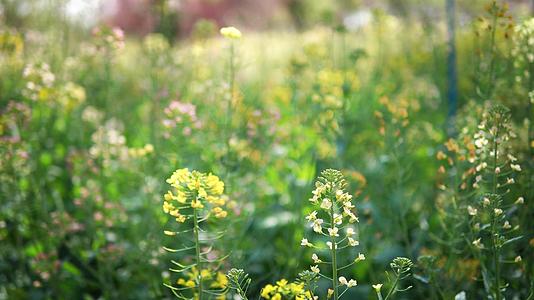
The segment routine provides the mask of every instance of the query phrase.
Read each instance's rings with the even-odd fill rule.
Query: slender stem
[[[196,263],[198,270],[198,300],[202,300],[202,294],[203,290],[202,285],[202,277],[201,272],[202,274],[201,263],[200,254],[199,233],[199,225],[197,213],[197,209],[193,209],[194,234],[195,242],[196,248],[195,246],[196,254]]]
[[[334,300],[338,300],[338,296],[337,275],[337,265],[336,248],[337,246],[335,236],[331,236],[331,240],[332,246],[331,244],[332,268],[332,280],[334,295]],[[331,225],[331,229],[335,228],[334,213],[334,203],[333,203],[330,209]]]
[[[388,293],[384,299],[385,300],[387,300],[396,290],[400,277],[399,273],[398,275],[397,273],[395,281],[392,287],[388,292]]]
[[[493,260],[495,271],[495,290],[496,300],[501,300],[500,285],[500,266],[499,261],[500,251],[497,242],[498,235],[496,233],[496,228],[497,218],[494,213],[492,223],[492,240]],[[498,145],[497,141],[498,137],[498,128],[496,128],[495,136],[494,134],[493,139],[493,183],[492,190],[495,195],[497,191],[497,174],[496,170],[498,166],[497,165]]]

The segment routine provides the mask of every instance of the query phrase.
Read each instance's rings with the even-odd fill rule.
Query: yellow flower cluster
[[[217,218],[223,218],[227,216],[227,212],[222,207],[226,202],[226,198],[222,196],[224,189],[224,184],[216,175],[202,173],[194,170],[190,171],[186,168],[176,170],[166,182],[172,186],[176,191],[169,191],[164,195],[163,210],[167,213],[176,218],[176,221],[182,223],[187,219],[187,216],[181,213],[180,210],[189,208],[198,209],[204,209],[208,204],[211,208],[211,213]]]
[[[289,283],[286,279],[281,279],[274,285],[269,284],[264,287],[261,291],[261,297],[265,299],[280,300],[290,299],[301,300],[314,299],[310,291],[305,290],[304,283]]]
[[[241,32],[236,28],[234,27],[224,27],[220,29],[220,31],[221,35],[229,39],[240,39],[242,36]]]
[[[197,286],[196,280],[200,275],[204,284],[208,284],[210,288],[222,290],[226,289],[228,285],[228,280],[225,274],[219,271],[215,272],[209,269],[203,269],[199,272],[197,268],[193,267],[190,272],[185,272],[185,278],[181,278],[177,280],[177,284],[181,286],[189,288],[193,288]],[[225,295],[221,295],[216,299],[226,299]],[[195,299],[197,299],[197,295],[195,295]]]

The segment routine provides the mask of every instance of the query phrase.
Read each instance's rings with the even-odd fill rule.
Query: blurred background
[[[385,282],[390,260],[397,256],[434,258],[431,268],[418,263],[408,284],[414,287],[396,299],[481,299],[487,297],[481,262],[468,250],[459,220],[447,218],[451,211],[466,217],[465,209],[451,210],[451,195],[442,182],[463,174],[437,158],[459,143],[468,142],[489,102],[509,106],[518,138],[510,145],[523,169],[507,199],[510,206],[520,197],[532,200],[533,165],[532,92],[534,87],[532,46],[534,1],[437,0],[0,0],[0,299],[172,299],[172,294],[162,283],[176,283],[180,275],[168,271],[171,259],[188,262],[190,254],[168,254],[161,248],[182,246],[182,241],[162,234],[178,225],[162,211],[162,196],[169,188],[165,181],[176,169],[186,167],[219,175],[230,198],[229,217],[218,225],[227,229],[226,237],[217,243],[217,252],[232,254],[220,268],[224,272],[232,267],[244,269],[254,279],[250,289],[251,299],[257,299],[263,286],[283,278],[292,280],[312,263],[311,252],[299,245],[302,238],[312,233],[304,217],[312,210],[308,201],[319,171],[328,168],[339,168],[347,178],[360,220],[356,233],[361,245],[348,250],[340,259],[351,259],[361,252],[368,258],[347,270],[346,277],[358,279],[358,286],[346,293],[345,299],[375,299],[372,284]],[[525,236],[502,252],[508,261],[502,272],[508,285],[507,299],[527,299],[533,289],[534,211],[532,205],[510,211],[510,220]],[[242,39],[230,41],[219,36],[221,26],[235,26],[243,32]],[[326,299],[327,281],[319,281],[320,299]],[[463,182],[471,193],[473,175]],[[235,85],[230,79],[235,62]],[[520,255],[522,263],[508,263]],[[465,291],[467,298],[454,298]]]

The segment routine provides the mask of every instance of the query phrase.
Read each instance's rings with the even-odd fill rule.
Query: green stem
[[[385,300],[387,300],[396,290],[400,277],[399,273],[398,275],[397,273],[395,281],[392,287],[388,292],[388,293],[384,299]]]
[[[337,271],[337,265],[336,246],[337,248],[336,240],[334,236],[331,236],[331,240],[332,246],[331,244],[332,266],[332,282],[333,286],[334,296],[333,300],[338,300]],[[332,203],[332,205],[330,209],[331,225],[331,229],[335,228],[334,213],[334,203]]]
[[[200,253],[199,232],[199,225],[197,213],[197,209],[193,209],[194,234],[196,250],[196,265],[199,273],[198,274],[198,300],[202,300],[203,287],[202,286],[202,274]]]
[[[499,259],[500,253],[496,238],[499,236],[496,233],[496,225],[497,219],[494,213],[492,220],[492,231],[491,229],[492,239],[493,260],[495,271],[495,290],[496,300],[501,300],[500,285],[500,268]],[[498,135],[498,127],[493,138],[493,184],[492,188],[493,194],[497,194],[497,174],[496,170],[498,166],[497,165],[498,145],[497,141]]]

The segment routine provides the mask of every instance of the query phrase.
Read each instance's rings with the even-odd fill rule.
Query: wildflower
[[[348,227],[346,230],[346,233],[347,237],[353,236],[355,233],[353,228],[352,227]]]
[[[165,230],[164,233],[164,234],[168,236],[172,236],[176,235],[176,232],[170,231]]]
[[[328,198],[324,198],[322,202],[320,207],[326,210],[330,210],[331,206],[332,208],[332,203]]]
[[[495,173],[498,174],[501,172],[500,167],[496,167],[495,169]]]
[[[318,258],[320,257],[316,256],[318,255],[314,253],[312,255],[312,259],[314,262],[314,263],[318,264],[322,262],[322,260]]]
[[[508,222],[510,221],[505,221],[504,225],[503,226],[504,229],[510,229],[511,227],[510,223]]]
[[[356,257],[355,262],[357,262],[362,261],[366,259],[364,254],[360,253],[359,252],[357,259]]]
[[[331,236],[335,236],[335,237],[339,236],[338,232],[338,228],[336,227],[332,227],[334,228],[328,228],[329,235]]]
[[[516,183],[514,182],[516,181],[512,178],[507,178],[507,182],[505,183],[510,184]]]
[[[306,218],[306,220],[311,221],[313,221],[317,219],[317,211],[313,211],[313,212],[309,214]]]
[[[503,210],[498,208],[495,208],[494,211],[495,215],[498,216],[502,214],[503,212]]]
[[[377,292],[380,292],[381,288],[382,288],[383,284],[376,284],[372,285],[373,289]]]
[[[485,197],[483,199],[483,205],[486,206],[490,205],[490,201],[489,198]]]
[[[522,260],[521,256],[516,256],[514,260],[515,263],[518,263],[522,261]]]
[[[231,39],[240,39],[242,36],[241,32],[236,28],[234,27],[224,27],[220,29],[220,34],[226,38]]]
[[[342,276],[340,278],[339,276],[339,280],[338,278],[340,284],[343,285],[347,285],[347,283],[348,283],[346,278]]]
[[[518,159],[517,158],[510,154],[507,155],[508,159],[512,162],[514,162]]]
[[[328,289],[327,294],[327,298],[331,298],[332,297],[334,293],[333,289]]]
[[[478,248],[481,249],[484,247],[481,241],[481,238],[479,238],[471,243],[473,244],[473,245]]]
[[[519,164],[510,164],[511,169],[516,170],[514,171],[520,172],[521,170],[521,168]]]
[[[477,209],[473,208],[472,206],[468,206],[467,208],[468,212],[469,215],[474,216],[477,214]]]
[[[342,215],[336,214],[334,214],[333,217],[334,224],[339,225],[343,224],[342,223]]]
[[[347,284],[348,289],[349,288],[353,287],[357,285],[357,281],[353,279],[350,279]]]
[[[312,225],[314,232],[321,233],[322,231],[322,223],[325,222],[321,219],[316,219]]]
[[[348,237],[348,242],[350,246],[355,247],[353,246],[357,246],[359,245],[359,241],[352,239],[354,238]]]
[[[523,197],[519,197],[515,202],[515,204],[523,204],[524,202],[524,198]]]
[[[315,273],[320,273],[320,270],[318,266],[317,265],[315,266],[311,266],[311,271]]]
[[[302,238],[301,244],[302,246],[311,247],[313,246],[308,240],[304,238],[303,240]]]

